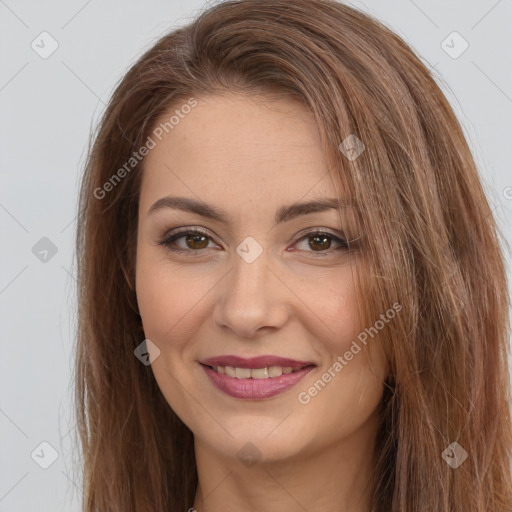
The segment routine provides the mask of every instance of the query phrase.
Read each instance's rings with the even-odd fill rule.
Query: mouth
[[[261,356],[257,358],[246,359],[235,356],[221,356],[199,361],[210,381],[217,389],[230,396],[236,398],[256,400],[272,397],[285,391],[294,386],[311,371],[317,366],[315,363],[295,360],[273,356]]]

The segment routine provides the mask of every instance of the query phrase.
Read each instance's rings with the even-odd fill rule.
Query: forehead
[[[294,201],[310,191],[316,196],[331,193],[332,189],[317,127],[313,116],[304,105],[292,99],[274,99],[241,95],[216,95],[196,99],[197,105],[174,119],[173,126],[168,123],[159,140],[153,137],[156,143],[145,158],[141,195],[141,202],[153,200],[158,195],[170,193],[222,200],[256,201],[263,196],[269,201],[287,198]],[[181,107],[177,103],[155,125],[162,126]]]

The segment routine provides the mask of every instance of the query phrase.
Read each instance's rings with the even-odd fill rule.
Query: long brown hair
[[[403,309],[379,334],[391,368],[381,404],[381,426],[377,443],[373,511],[508,512],[512,509],[510,390],[508,367],[509,297],[499,234],[463,132],[450,106],[427,68],[400,37],[364,13],[332,0],[234,0],[212,6],[189,25],[165,35],[132,66],[114,91],[90,148],[81,186],[76,246],[79,301],[76,359],[76,412],[83,467],[84,512],[184,511],[193,505],[197,481],[192,434],[164,400],[151,371],[134,356],[134,350],[144,339],[134,286],[138,200],[144,159],[131,160],[152,134],[157,119],[191,97],[219,93],[279,94],[300,100],[315,116],[331,175],[340,195],[353,198],[362,232],[365,269],[360,278],[358,291],[364,326],[373,324],[378,315],[398,301]],[[447,463],[442,453],[455,441],[468,455],[456,469]],[[357,136],[365,150],[355,160],[339,149],[348,136]]]

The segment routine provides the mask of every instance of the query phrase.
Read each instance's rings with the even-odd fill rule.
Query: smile
[[[216,366],[212,367],[202,364],[200,364],[214,387],[230,397],[248,400],[259,400],[273,397],[290,389],[306,376],[309,372],[315,368],[315,365],[310,365],[294,370],[290,367],[281,367],[275,366],[260,368],[242,368],[226,366]]]

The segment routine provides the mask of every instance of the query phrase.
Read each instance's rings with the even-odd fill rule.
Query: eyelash
[[[171,243],[187,235],[202,235],[211,240],[212,238],[207,232],[197,228],[193,229],[183,228],[163,238],[157,245],[163,246],[168,250],[174,253],[188,253],[187,257],[197,257],[203,255],[203,251],[208,250],[208,248],[198,249],[199,250],[187,249],[179,249],[171,247]],[[334,250],[329,249],[324,251],[304,251],[307,252],[312,252],[318,255],[319,258],[328,256],[333,252],[337,250],[349,250],[350,246],[349,242],[328,232],[320,230],[315,230],[307,233],[297,240],[296,239],[295,244],[303,240],[317,236],[326,236],[342,245]]]

